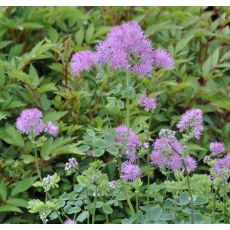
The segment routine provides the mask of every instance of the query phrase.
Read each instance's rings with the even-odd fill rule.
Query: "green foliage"
[[[229,197],[230,185],[220,176],[211,181],[208,175],[217,176],[209,168],[213,166],[213,160],[209,165],[203,162],[204,156],[208,154],[209,143],[215,139],[224,143],[229,153],[230,122],[229,117],[230,106],[229,75],[230,70],[229,31],[229,9],[225,7],[215,7],[210,11],[203,7],[143,7],[0,7],[0,194],[0,223],[39,223],[38,215],[43,222],[60,223],[62,218],[70,218],[82,223],[91,223],[95,211],[95,223],[190,223],[191,206],[189,192],[186,179],[183,175],[153,168],[149,169],[147,163],[147,153],[152,149],[138,149],[138,158],[142,173],[141,179],[134,182],[123,183],[119,178],[119,168],[118,164],[124,148],[115,141],[113,128],[126,122],[126,99],[129,97],[130,127],[137,132],[141,141],[154,140],[161,129],[167,127],[174,130],[180,114],[190,108],[200,108],[203,112],[205,129],[201,140],[188,145],[188,151],[197,161],[198,167],[194,173],[189,175],[194,203],[194,223],[229,223],[230,209]],[[174,70],[154,70],[150,78],[140,78],[136,75],[130,76],[130,86],[126,86],[125,72],[120,71],[112,71],[107,68],[101,69],[93,69],[74,78],[71,73],[69,65],[72,54],[77,51],[94,49],[95,44],[104,39],[107,33],[113,26],[131,20],[137,20],[154,47],[167,49],[175,60]],[[45,122],[52,121],[59,127],[59,133],[57,137],[40,136],[34,140],[19,133],[15,127],[16,120],[23,109],[36,107],[42,111]],[[141,94],[157,97],[158,107],[152,114],[140,109],[137,102]],[[69,157],[75,157],[79,163],[78,170],[69,175],[65,175],[65,164]],[[37,172],[36,163],[43,178],[49,175],[55,175],[55,182],[50,188],[46,187]],[[147,174],[150,178],[150,205],[146,204],[147,186]],[[116,180],[116,188],[110,188],[110,182]],[[88,150],[93,150],[93,156],[86,155]],[[139,204],[135,201],[138,196]],[[213,14],[217,16],[214,21]]]

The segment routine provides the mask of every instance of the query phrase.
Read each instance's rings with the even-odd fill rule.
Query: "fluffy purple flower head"
[[[182,165],[181,162],[181,157],[176,153],[174,153],[171,157],[170,161],[169,162],[169,168],[173,171],[178,171],[180,170]]]
[[[181,117],[179,123],[178,121],[177,128],[178,128],[180,132],[187,130],[189,131],[191,135],[193,135],[196,139],[200,139],[203,129],[202,121],[203,121],[202,115],[202,111],[199,109],[193,109],[186,111]]]
[[[160,168],[165,167],[168,165],[168,162],[165,156],[161,152],[157,151],[152,151],[151,156],[150,154],[151,164],[154,166],[156,166]]]
[[[142,96],[141,97],[139,101],[139,104],[140,106],[145,108],[145,111],[148,112],[155,109],[157,104],[157,99],[155,98],[149,98],[144,95]]]
[[[141,171],[138,165],[132,163],[128,161],[126,161],[122,163],[122,166],[121,171],[122,175],[121,176],[124,181],[133,181],[137,179],[141,176]]]
[[[213,155],[217,155],[223,153],[225,150],[223,143],[217,142],[212,142],[210,145],[210,150],[212,154]]]
[[[89,70],[94,64],[95,62],[95,54],[93,52],[89,51],[85,50],[87,51],[81,51],[76,53],[72,56],[71,63],[71,67],[72,73],[76,76],[80,74],[81,72]]]
[[[140,140],[139,140],[137,135],[134,131],[130,130],[129,131],[127,144],[128,148],[134,148],[140,146],[141,144]]]
[[[135,162],[137,158],[136,153],[136,149],[134,148],[127,148],[126,152],[125,153],[126,159],[132,163],[136,163]]]
[[[45,127],[44,131],[52,136],[56,137],[58,133],[58,127],[55,125],[50,121],[48,121],[48,122],[45,126]]]
[[[64,224],[76,224],[76,222],[74,220],[68,219],[64,221]]]
[[[188,172],[191,172],[195,170],[197,166],[197,164],[195,160],[195,159],[188,155],[188,156],[185,157],[184,161]]]
[[[42,116],[43,116],[42,112],[36,108],[31,108],[33,109],[27,109],[23,111],[17,119],[16,123],[16,127],[19,131],[20,133],[27,134],[33,133],[34,134],[37,136],[44,130],[45,126],[42,120]]]
[[[172,69],[174,66],[174,62],[172,58],[168,52],[162,49],[155,49],[152,53],[152,57],[157,68],[159,68]]]
[[[181,154],[182,154],[184,150],[183,148],[179,143],[177,139],[175,137],[175,140],[173,141],[165,137],[160,138],[156,139],[153,145],[154,149],[154,151],[158,151],[162,153],[166,157],[173,155],[174,153]]]
[[[220,173],[222,172],[220,171],[226,170],[230,170],[230,154],[229,152],[226,156],[220,159],[215,159],[214,166],[214,171],[219,174]]]
[[[128,70],[143,76],[149,76],[151,71],[153,67],[152,48],[149,40],[147,40],[139,24],[135,21],[133,21],[114,27],[108,34],[106,40],[100,43],[96,46],[96,54],[97,64],[107,64],[113,69],[123,69]]]
[[[125,153],[127,160],[133,163],[136,161],[136,148],[142,145],[137,135],[132,129],[128,129],[126,126],[122,125],[121,125],[115,128],[115,138],[117,142],[121,143],[126,144],[126,151]]]
[[[121,142],[125,140],[127,135],[128,130],[126,126],[125,125],[121,125],[117,127],[116,126],[115,131],[116,141],[119,142]]]

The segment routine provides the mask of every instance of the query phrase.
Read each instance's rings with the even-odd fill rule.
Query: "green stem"
[[[96,188],[96,193],[94,197],[93,207],[92,218],[92,224],[96,223],[95,222],[95,217],[96,209],[97,195],[97,186]]]
[[[192,193],[190,182],[189,175],[184,159],[182,159],[182,163],[185,170],[185,171],[187,182],[189,193],[190,198],[191,214],[191,224],[194,224],[194,205]],[[169,144],[174,151],[180,156],[180,154],[169,142]]]
[[[135,215],[135,211],[131,202],[126,191],[124,191],[128,205],[132,213],[132,215]]]
[[[122,159],[120,154],[118,154],[118,159],[117,157],[118,161],[119,175],[120,177],[121,175],[121,169]]]
[[[224,223],[227,224],[228,223],[227,208],[226,202],[227,200],[227,189],[226,182],[224,182],[224,186],[225,192],[223,201],[224,205]]]
[[[105,106],[105,102],[102,94],[100,90],[100,88],[98,83],[97,81],[98,90],[100,91],[100,95],[103,107],[104,111],[105,111],[106,115],[109,125],[109,126],[112,130],[112,127],[109,117],[108,113]]]
[[[89,214],[89,215],[87,219],[87,224],[90,224],[90,210],[89,206],[90,202],[88,193],[88,189],[87,191],[87,210]]]
[[[136,192],[136,213],[137,219],[136,223],[139,224],[140,220],[139,222],[139,203],[138,192]]]
[[[175,201],[174,206],[174,210],[173,208],[174,214],[174,224],[176,224],[177,214],[176,216],[177,210],[177,205]]]
[[[182,163],[184,167],[186,175],[188,188],[189,192],[190,199],[191,213],[191,224],[194,224],[194,208],[193,199],[191,187],[190,182],[189,176],[186,165],[184,159],[182,159]]]
[[[213,202],[212,215],[212,223],[215,223],[215,216],[216,202],[217,189],[215,189]]]
[[[42,182],[42,179],[39,167],[38,162],[38,156],[36,146],[34,143],[35,148],[34,152],[35,150],[35,161],[37,174],[41,182]]]
[[[126,118],[126,125],[129,130],[130,126],[130,117],[129,102],[129,94],[126,98],[126,111],[127,109]],[[127,72],[126,79],[126,85],[128,89],[129,86],[129,75]]]
[[[110,223],[109,222],[109,217],[107,213],[106,215],[106,224]]]
[[[147,155],[147,165],[148,163],[147,168],[147,205],[149,209],[150,195],[150,150],[148,150]],[[147,133],[147,141],[148,143],[150,129],[151,127],[151,117],[150,115],[149,122],[149,129]]]

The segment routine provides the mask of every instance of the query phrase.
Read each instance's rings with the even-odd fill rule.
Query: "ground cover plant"
[[[165,224],[200,223],[229,223],[230,217],[229,183],[230,169],[230,93],[229,8],[225,7],[0,7],[0,185],[0,223],[25,223],[94,224],[98,223],[131,224],[161,223]]]

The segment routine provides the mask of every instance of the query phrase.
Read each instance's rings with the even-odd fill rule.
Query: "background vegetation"
[[[15,124],[16,119],[23,109],[35,107],[43,111],[45,120],[51,120],[59,126],[60,133],[56,139],[47,139],[45,145],[41,148],[39,165],[44,175],[56,172],[60,175],[64,174],[64,164],[70,156],[74,155],[80,163],[79,170],[83,171],[92,159],[84,156],[89,148],[95,149],[95,157],[101,159],[106,165],[105,169],[111,181],[117,170],[112,160],[116,150],[110,148],[100,140],[105,140],[108,121],[101,99],[103,96],[112,127],[122,124],[125,117],[122,90],[122,73],[112,73],[105,70],[103,79],[100,83],[100,87],[103,91],[99,91],[96,81],[97,72],[93,70],[76,78],[71,75],[69,68],[69,62],[72,54],[77,51],[91,49],[99,41],[103,39],[111,27],[133,19],[137,20],[154,46],[158,48],[166,47],[175,60],[175,68],[171,71],[163,71],[154,72],[152,77],[144,80],[143,84],[137,89],[137,93],[145,92],[158,98],[158,109],[152,115],[151,135],[154,139],[162,127],[173,127],[182,113],[189,108],[196,107],[201,109],[204,114],[205,131],[199,145],[190,146],[196,153],[196,158],[200,162],[196,173],[203,174],[208,172],[208,166],[200,161],[207,154],[210,141],[217,140],[224,142],[226,149],[230,150],[230,65],[229,61],[230,55],[229,7],[210,7],[206,8],[198,7],[0,7],[0,223],[39,223],[38,216],[30,213],[26,209],[28,200],[40,197],[40,191],[32,186],[36,178],[34,163],[35,159],[31,152],[32,146],[23,136],[16,131]],[[137,104],[131,103],[132,128],[142,130],[146,120],[146,115],[139,110]],[[53,190],[53,196],[58,197],[64,192],[72,191],[76,177],[62,177],[60,187]],[[117,223],[133,221],[125,219],[127,214],[115,210],[110,218],[110,222]],[[165,181],[165,176],[156,170],[151,176],[151,183]],[[97,215],[97,222],[105,222],[103,215]],[[205,222],[211,221],[207,217],[196,221]],[[94,136],[96,132],[98,140],[90,141]],[[186,213],[181,211],[181,222]],[[141,171],[145,172],[144,163]],[[82,222],[87,221],[82,217]],[[145,162],[144,157],[141,162]]]

